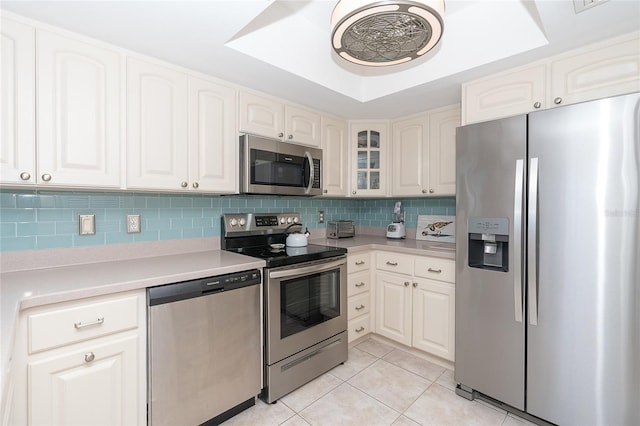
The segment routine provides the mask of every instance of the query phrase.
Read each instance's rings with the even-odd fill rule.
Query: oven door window
[[[340,316],[340,268],[280,282],[281,330],[281,339]]]
[[[250,151],[251,163],[250,182],[254,185],[269,185],[295,187],[304,187],[308,186],[308,180],[309,171],[308,162],[305,157],[301,157],[253,149]]]

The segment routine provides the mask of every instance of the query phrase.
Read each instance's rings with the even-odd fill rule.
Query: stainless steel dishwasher
[[[148,399],[149,407],[148,424],[153,425],[183,425],[218,424],[256,403],[255,398],[261,391],[262,372],[261,331],[261,273],[258,269],[149,288],[148,293],[149,355],[148,364],[149,374]]]

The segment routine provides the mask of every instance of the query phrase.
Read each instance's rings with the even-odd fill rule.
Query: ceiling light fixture
[[[334,8],[331,21],[332,39],[333,49],[343,58],[358,65],[385,66],[404,63],[422,56],[436,45],[441,38],[443,31],[444,0],[369,1],[365,0],[340,0]]]

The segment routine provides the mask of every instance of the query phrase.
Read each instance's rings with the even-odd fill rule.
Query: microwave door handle
[[[314,170],[313,159],[311,155],[308,151],[305,151],[305,157],[306,157],[309,164],[309,183],[306,189],[305,190],[305,194],[309,194],[313,186],[313,185],[315,178],[315,174]]]

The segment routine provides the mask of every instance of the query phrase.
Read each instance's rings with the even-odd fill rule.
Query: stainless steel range
[[[285,247],[287,232],[301,225],[299,213],[276,214],[255,214],[225,214],[222,218],[222,249],[264,259],[267,265],[263,272],[264,282],[264,386],[261,398],[271,403],[297,388],[347,360],[347,308],[346,249],[316,245],[309,245],[305,247]]]

